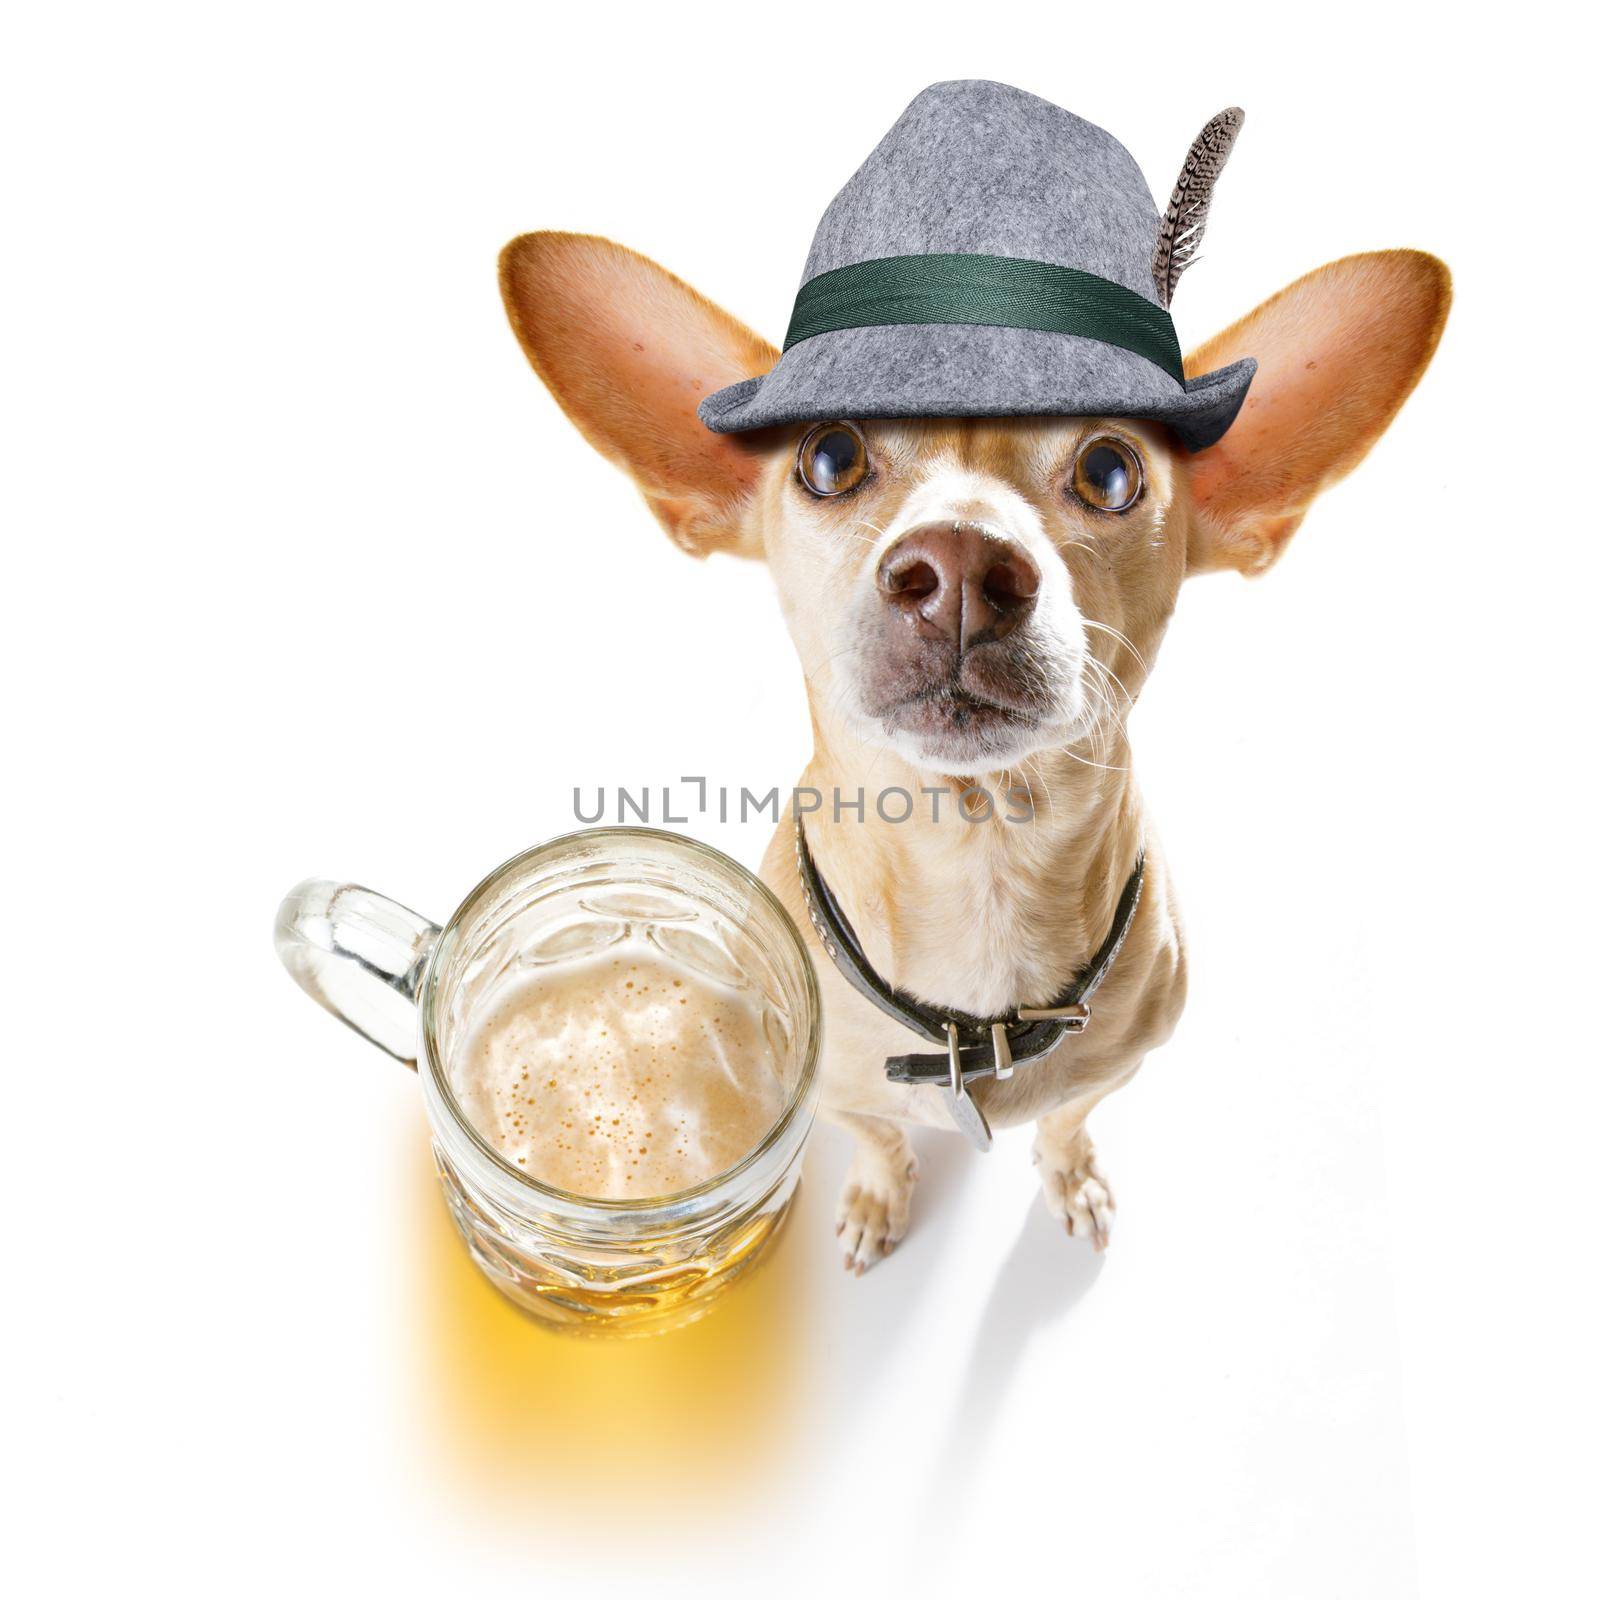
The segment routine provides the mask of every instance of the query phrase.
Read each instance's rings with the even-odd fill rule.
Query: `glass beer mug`
[[[303,989],[357,1032],[419,1072],[439,1176],[453,1221],[479,1267],[509,1297],[546,1324],[581,1332],[642,1332],[689,1322],[758,1258],[791,1204],[815,1107],[821,1017],[814,969],[792,920],[766,887],[729,857],[695,840],[646,828],[598,828],[565,836],[519,855],[482,880],[442,928],[361,886],[310,880],[289,893],[279,909],[275,932],[278,955]],[[781,1109],[753,1150],[726,1171],[679,1192],[649,1198],[601,1199],[563,1191],[537,1181],[497,1152],[463,1114],[452,1080],[452,1062],[472,1027],[511,982],[639,938],[670,950],[674,961],[742,994],[757,1006],[782,1089]]]

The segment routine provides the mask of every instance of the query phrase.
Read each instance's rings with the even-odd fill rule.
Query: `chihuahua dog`
[[[1015,1074],[971,1089],[990,1125],[1037,1124],[1034,1153],[1048,1207],[1070,1233],[1105,1248],[1114,1222],[1113,1196],[1085,1127],[1088,1113],[1172,1033],[1185,997],[1185,950],[1166,867],[1132,779],[1125,720],[1151,668],[1185,577],[1225,568],[1256,575],[1275,562],[1318,493],[1355,467],[1392,419],[1430,361],[1450,307],[1449,273],[1434,257],[1407,249],[1348,257],[1303,277],[1187,358],[1191,374],[1255,355],[1260,366],[1242,413],[1219,444],[1190,457],[1162,425],[1111,416],[868,422],[836,417],[761,434],[716,435],[695,414],[705,395],[774,366],[778,351],[654,262],[603,238],[543,231],[515,239],[501,255],[501,286],[514,330],[534,369],[589,443],[630,474],[668,536],[696,557],[718,551],[767,560],[808,687],[815,751],[800,784],[850,806],[821,805],[804,823],[812,855],[878,974],[900,992],[983,1017],[1050,1003],[1102,942],[1134,864],[1144,852],[1144,897],[1086,1032]],[[906,1124],[951,1125],[938,1094],[886,1080],[884,1058],[907,1047],[908,1033],[847,985],[813,934],[799,879],[791,808],[767,852],[762,873],[811,942],[825,1002],[821,1109],[858,1141],[837,1214],[846,1267],[860,1272],[889,1254],[906,1231],[918,1169]],[[914,798],[910,817],[897,796],[883,822],[872,798],[895,789]]]

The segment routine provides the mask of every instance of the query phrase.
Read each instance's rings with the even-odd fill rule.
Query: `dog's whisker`
[[[1107,691],[1104,681],[1094,668],[1086,668],[1082,681],[1083,692],[1090,705],[1090,720],[1081,738],[1087,738],[1097,750],[1108,730],[1105,725],[1109,722],[1120,731],[1122,726],[1116,707]]]
[[[1064,749],[1064,753],[1082,764],[1109,771],[1127,771],[1127,767],[1080,756],[1071,749],[1071,745],[1087,742],[1093,756],[1109,755],[1111,737],[1114,732],[1126,739],[1126,729],[1122,718],[1106,689],[1104,677],[1110,675],[1107,668],[1092,657],[1085,657],[1093,665],[1083,678],[1083,687],[1092,704],[1093,709],[1088,727]]]
[[[880,539],[887,537],[887,531],[868,519],[862,518],[846,529],[847,536],[867,544],[871,548],[875,548]],[[871,530],[872,537],[856,532],[860,528],[866,528]]]
[[[1131,770],[1128,766],[1098,762],[1078,755],[1068,746],[1062,748],[1062,753],[1080,764],[1097,770],[1113,772],[1127,772]]]
[[[1134,698],[1120,678],[1106,663],[1090,654],[1085,657],[1092,670],[1101,676],[1102,680],[1109,679],[1118,689],[1130,707]]]
[[[1082,620],[1085,627],[1107,634],[1129,651],[1143,672],[1148,672],[1148,665],[1139,650],[1123,632],[1109,625],[1084,616]]]
[[[1119,729],[1125,732],[1125,709],[1116,707],[1106,689],[1105,680],[1110,679],[1122,693],[1124,708],[1131,708],[1132,697],[1115,673],[1090,655],[1086,661],[1091,670],[1090,680],[1096,687],[1107,710],[1111,712]]]
[[[1031,799],[1034,778],[1044,790],[1047,807],[1053,821],[1055,813],[1052,790],[1044,773],[1042,759],[1037,755],[1023,759],[1021,765],[1026,778],[1028,767],[1031,761],[1035,769],[1033,777],[1028,779]]]

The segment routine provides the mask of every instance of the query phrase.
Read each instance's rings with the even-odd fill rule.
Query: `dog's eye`
[[[1142,487],[1142,474],[1138,457],[1132,449],[1119,440],[1109,437],[1100,437],[1089,442],[1078,455],[1073,471],[1072,490],[1078,498],[1093,508],[1116,512],[1128,510],[1138,498]]]
[[[858,487],[866,476],[868,463],[865,441],[855,428],[846,423],[830,422],[814,428],[801,443],[797,465],[802,482],[814,495],[829,497],[845,494]]]

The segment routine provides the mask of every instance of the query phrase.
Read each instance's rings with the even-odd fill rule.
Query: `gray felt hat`
[[[920,94],[830,205],[815,235],[783,354],[771,372],[716,391],[701,404],[698,415],[713,432],[732,433],[799,421],[943,416],[1116,415],[1164,421],[1191,451],[1213,444],[1226,432],[1241,406],[1257,364],[1251,358],[1185,381],[1177,337],[1166,309],[1173,284],[1195,256],[1215,183],[1243,117],[1233,108],[1213,119],[1192,146],[1164,217],[1130,153],[1101,129],[1023,90],[983,80],[936,83]]]

